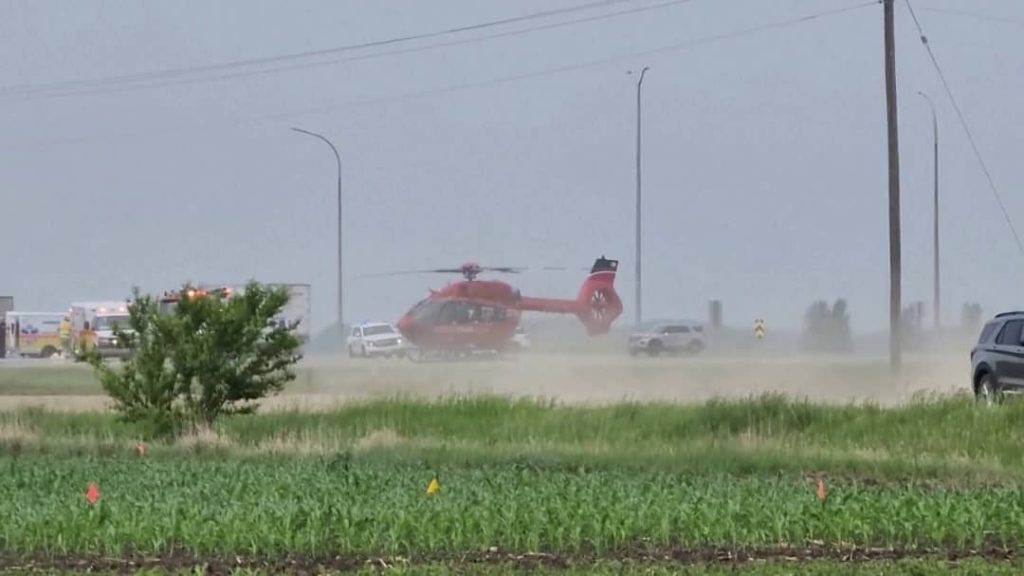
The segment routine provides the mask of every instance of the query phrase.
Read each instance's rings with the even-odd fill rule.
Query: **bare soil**
[[[465,553],[440,553],[405,556],[310,555],[292,554],[279,556],[221,555],[195,555],[181,549],[160,554],[126,554],[117,557],[93,555],[28,555],[0,554],[0,571],[74,571],[131,573],[139,570],[159,568],[177,572],[202,567],[205,574],[229,574],[240,569],[259,570],[271,573],[322,574],[326,571],[354,571],[366,566],[386,569],[391,567],[424,564],[442,564],[454,567],[487,564],[524,568],[543,566],[555,568],[585,567],[603,561],[616,561],[652,565],[689,565],[698,564],[739,565],[752,562],[776,560],[791,562],[825,560],[841,563],[857,563],[911,559],[936,559],[951,562],[975,558],[1004,562],[1018,557],[1014,549],[991,546],[979,549],[898,548],[836,548],[823,546],[734,549],[711,547],[700,548],[672,547],[661,548],[639,545],[601,554],[521,553],[501,551],[493,548],[489,551]]]

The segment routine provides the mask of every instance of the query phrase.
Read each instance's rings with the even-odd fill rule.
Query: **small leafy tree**
[[[125,360],[119,371],[104,362],[94,347],[79,357],[92,364],[104,389],[114,402],[114,407],[127,421],[144,422],[150,425],[152,434],[163,435],[177,433],[184,415],[180,403],[176,403],[178,374],[169,360],[179,336],[174,319],[160,315],[158,303],[150,295],[140,296],[138,289],[133,291],[133,301],[128,304],[129,330],[119,325],[114,325],[114,335],[131,353]]]
[[[830,307],[827,302],[819,300],[811,304],[805,314],[805,327],[803,335],[803,346],[806,350],[814,352],[849,352],[852,348],[852,337],[850,325],[850,320],[845,300],[839,299]]]
[[[94,349],[86,357],[94,367],[105,390],[113,398],[116,408],[126,420],[148,422],[160,434],[175,434],[185,426],[211,426],[220,415],[254,412],[257,406],[254,402],[269,394],[281,391],[286,383],[296,377],[291,367],[302,358],[297,351],[300,343],[295,331],[297,323],[281,325],[272,321],[289,299],[284,288],[268,288],[251,281],[242,292],[231,297],[218,293],[201,293],[197,297],[190,286],[182,287],[182,296],[170,312],[162,313],[154,300],[135,291],[133,302],[129,303],[130,330],[115,329],[115,335],[130,352],[120,370],[105,364]]]
[[[964,302],[961,313],[961,326],[964,331],[973,335],[980,328],[983,319],[982,308],[978,303]]]
[[[924,337],[923,327],[924,321],[924,304],[921,302],[915,302],[903,308],[900,318],[901,326],[901,335],[903,346],[907,349],[917,349],[921,344]]]

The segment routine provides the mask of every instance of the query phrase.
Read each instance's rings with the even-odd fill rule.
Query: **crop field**
[[[606,555],[625,550],[638,554],[713,546],[759,549],[782,545],[857,543],[868,548],[933,548],[961,550],[1008,548],[1024,540],[1024,491],[1017,487],[992,487],[880,484],[838,480],[827,484],[825,500],[818,499],[814,482],[775,477],[688,476],[670,472],[559,467],[539,468],[521,464],[456,467],[446,465],[351,462],[342,457],[282,462],[265,459],[226,462],[200,461],[69,460],[54,462],[29,457],[7,462],[0,487],[6,495],[0,539],[8,551],[111,554],[127,549],[167,552],[179,547],[198,553],[392,555],[433,555],[488,550]],[[88,481],[98,485],[101,498],[92,506],[82,497]],[[424,488],[435,476],[441,488],[429,495]]]
[[[1024,406],[1014,401],[994,409],[978,408],[967,394],[921,396],[904,404],[823,402],[776,394],[683,403],[654,400],[591,403],[509,397],[480,390],[466,396],[449,390],[375,398],[354,396],[314,411],[284,405],[255,415],[233,417],[171,443],[150,439],[143,427],[122,423],[107,411],[8,406],[0,415],[0,567],[23,572],[148,570],[153,573],[313,573],[336,572],[418,574],[534,572],[544,574],[737,574],[1020,573],[1024,565],[1017,560],[1024,540]],[[34,398],[32,383],[19,394]],[[406,369],[380,363],[381,371]],[[713,371],[712,363],[691,369]]]

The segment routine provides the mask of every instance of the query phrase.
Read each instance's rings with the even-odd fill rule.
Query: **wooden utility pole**
[[[894,0],[884,0],[884,38],[886,93],[888,136],[889,200],[890,288],[890,367],[893,372],[898,372],[901,367],[901,254],[900,225],[900,193],[896,82],[894,24]]]

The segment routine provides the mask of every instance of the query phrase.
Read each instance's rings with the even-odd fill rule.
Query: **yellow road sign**
[[[756,319],[754,325],[754,333],[755,337],[759,339],[763,339],[765,335],[766,331],[763,319]]]

